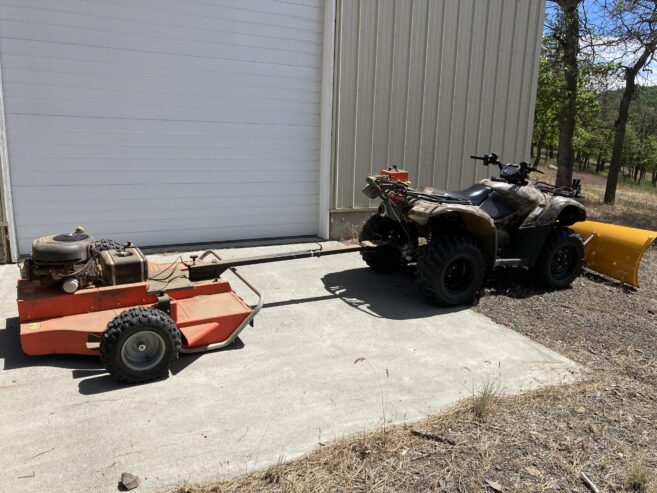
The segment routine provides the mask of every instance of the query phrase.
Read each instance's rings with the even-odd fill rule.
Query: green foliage
[[[559,110],[563,95],[563,78],[558,75],[551,67],[551,62],[543,56],[540,61],[538,85],[536,100],[533,136],[533,140],[537,141],[541,140],[547,145],[556,145],[558,138],[558,128]]]
[[[639,87],[630,106],[629,116],[622,156],[623,164],[627,167],[649,172],[657,171],[657,87]],[[616,105],[620,97],[620,89],[608,95],[607,100]],[[612,127],[614,122],[609,122],[609,123]]]
[[[595,64],[582,61],[580,65],[578,83],[577,122],[573,143],[577,156],[590,156],[595,161],[599,157],[606,162],[610,160],[616,120],[622,89],[608,90],[597,88],[605,86],[604,82],[609,75],[618,71],[618,67],[611,64]],[[543,147],[558,145],[559,123],[559,116],[565,96],[565,86],[557,43],[547,37],[544,43],[540,62],[533,135],[534,142],[543,141]],[[638,87],[630,109],[623,154],[623,163],[626,167],[650,172],[657,171],[657,86],[652,87]]]
[[[533,135],[533,141],[542,141],[545,146],[556,146],[558,142],[559,126],[559,118],[566,96],[566,89],[563,74],[563,66],[559,52],[559,45],[547,37],[543,44],[542,56],[540,62]],[[599,95],[594,89],[596,79],[608,69],[585,63],[580,63],[578,82],[578,89],[576,109],[577,113],[576,128],[573,142],[576,151],[592,153],[601,146],[609,147],[609,135],[602,137],[601,127],[601,117],[602,107]]]

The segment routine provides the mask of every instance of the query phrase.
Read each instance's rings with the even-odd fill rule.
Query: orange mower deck
[[[199,281],[190,281],[184,276],[185,264],[179,264],[176,268],[180,269],[182,282],[168,286],[158,285],[158,281],[152,281],[122,285],[82,289],[72,294],[65,293],[55,288],[43,287],[36,281],[18,280],[18,304],[21,347],[27,355],[61,354],[98,355],[99,339],[109,322],[124,310],[135,306],[160,307],[165,293],[167,311],[180,331],[182,342],[181,352],[195,352],[220,348],[231,343],[239,333],[253,318],[262,305],[262,298],[256,307],[248,306],[233,290],[229,282],[221,278]],[[258,292],[236,272],[239,278],[260,297]]]

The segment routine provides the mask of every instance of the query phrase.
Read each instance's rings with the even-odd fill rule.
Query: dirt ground
[[[175,493],[242,492],[428,491],[453,492],[595,492],[657,492],[657,279],[657,248],[651,248],[642,261],[639,290],[629,288],[587,271],[569,290],[546,292],[534,286],[529,274],[508,268],[488,281],[475,310],[579,362],[586,370],[586,378],[576,385],[550,388],[516,397],[503,397],[496,381],[480,382],[469,399],[447,411],[416,424],[392,427],[383,422],[379,430],[324,446],[295,461],[279,464],[263,471],[212,485],[184,485]],[[619,189],[616,209],[601,205],[601,190],[590,185],[585,199],[591,218],[657,230],[657,195]],[[587,487],[581,473],[593,484]]]

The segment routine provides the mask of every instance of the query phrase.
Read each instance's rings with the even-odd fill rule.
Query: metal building
[[[364,175],[395,163],[410,170],[413,183],[459,188],[487,174],[466,156],[494,149],[509,161],[528,155],[545,0],[74,0],[0,0],[0,152],[4,217],[12,258],[28,252],[33,237],[67,231],[81,223],[98,237],[132,240],[142,246],[308,235],[324,237],[346,235],[370,212],[372,204],[360,194]]]

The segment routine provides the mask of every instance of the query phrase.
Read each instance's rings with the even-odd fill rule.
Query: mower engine
[[[130,243],[124,245],[110,240],[95,241],[94,237],[84,232],[83,227],[77,227],[76,232],[38,238],[32,242],[32,255],[23,261],[20,266],[21,278],[25,280],[37,280],[44,286],[60,286],[66,293],[75,293],[78,289],[94,286],[104,286],[143,282],[148,278],[148,262],[141,250]]]

